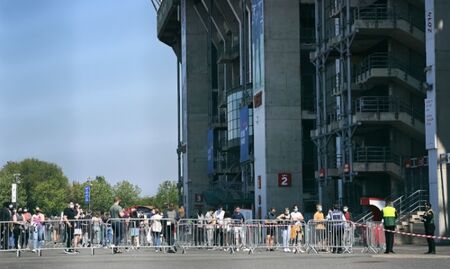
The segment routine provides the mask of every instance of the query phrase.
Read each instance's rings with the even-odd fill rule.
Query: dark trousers
[[[426,224],[425,227],[425,234],[430,236],[434,236],[435,229],[435,225],[433,224]],[[427,238],[428,248],[428,252],[430,253],[434,253],[435,251],[435,242],[433,238]]]
[[[74,236],[74,229],[73,224],[70,228],[66,223],[65,231],[66,229],[66,248],[70,249],[72,245],[72,241]]]
[[[342,243],[343,227],[339,226],[335,226],[337,227],[333,227],[333,246],[335,246],[332,250],[333,253],[338,253],[342,252],[342,247],[341,249]]]
[[[29,236],[29,230],[28,228],[25,228],[22,230],[22,234],[20,240],[20,244],[22,249],[26,248],[28,246]]]
[[[215,245],[218,246],[223,246],[223,229],[220,227],[219,227],[215,229]]]
[[[4,223],[0,224],[0,233],[1,249],[9,249],[9,240],[10,234],[8,225],[10,225],[7,223]]]
[[[21,234],[21,230],[20,227],[14,227],[13,232],[14,241],[14,245],[15,249],[19,249],[19,238]]]
[[[386,248],[386,252],[393,252],[394,237],[394,233],[389,231],[393,231],[395,230],[395,226],[385,226],[384,229],[388,231],[385,231]]]
[[[113,244],[117,247],[121,243],[123,236],[123,227],[122,222],[118,221],[114,221],[112,222],[113,236]]]

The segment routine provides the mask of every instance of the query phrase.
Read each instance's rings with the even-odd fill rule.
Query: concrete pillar
[[[181,56],[182,106],[183,142],[186,143],[186,152],[183,156],[184,199],[187,217],[194,213],[196,204],[201,205],[195,202],[195,195],[200,194],[207,189],[208,185],[207,166],[207,142],[208,120],[208,94],[210,90],[210,86],[209,69],[207,57],[207,34],[198,17],[194,9],[194,0],[182,0],[180,9],[181,21]]]
[[[429,155],[429,179],[430,201],[433,207],[435,213],[436,229],[436,234],[442,236],[449,235],[449,208],[448,197],[449,189],[447,163],[442,161],[440,156],[450,152],[450,128],[447,117],[450,112],[450,108],[447,101],[450,100],[450,83],[448,79],[448,75],[450,71],[450,48],[448,45],[450,42],[450,31],[448,13],[450,9],[450,2],[445,0],[426,0],[425,4],[426,42],[427,66],[427,82],[430,86],[427,93],[427,99],[425,105],[426,117],[426,144]]]
[[[255,202],[257,209],[260,198],[262,217],[266,214],[269,207],[274,207],[280,210],[285,207],[290,207],[295,203],[302,205],[303,200],[302,167],[302,137],[300,73],[300,40],[299,35],[300,29],[299,0],[258,0],[253,2],[253,18],[262,19],[263,31],[263,40],[256,41],[253,35],[253,47],[261,48],[260,55],[253,53],[254,60],[254,94],[263,98],[260,107],[255,104],[254,117],[255,169]],[[284,185],[286,178],[280,178],[281,187],[278,180],[284,172],[289,178],[290,184]],[[255,66],[261,60],[261,78]],[[259,176],[261,180],[261,189],[258,189],[258,180]],[[253,25],[253,33],[259,30]]]

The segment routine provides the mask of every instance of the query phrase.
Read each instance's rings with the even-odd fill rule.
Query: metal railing
[[[356,148],[354,156],[354,162],[375,163],[394,163],[398,165],[402,164],[401,159],[401,155],[391,152],[390,148],[381,146],[369,146],[367,147],[362,147]]]
[[[366,96],[354,100],[354,111],[357,113],[376,113],[387,112],[398,113],[403,112],[408,114],[414,118],[419,120],[424,121],[424,113],[423,109],[418,108],[413,105],[406,102],[397,97],[387,96]]]
[[[386,68],[390,70],[393,69],[398,69],[402,71],[420,81],[424,81],[425,77],[424,73],[423,73],[422,69],[413,67],[405,61],[397,58],[393,56],[386,52],[376,52],[378,53],[373,53],[368,56],[361,61],[357,66],[355,70],[355,75],[354,80],[359,76],[368,72],[370,73],[374,68]]]
[[[394,22],[398,20],[402,20],[406,21],[415,27],[424,32],[424,24],[422,20],[415,18],[414,13],[412,12],[407,12],[404,14],[402,9],[400,9],[394,4],[391,8],[386,4],[374,4],[366,7],[355,8],[353,12],[353,18],[356,20],[366,20],[381,21],[390,20]],[[414,11],[413,9],[409,11]]]
[[[424,204],[428,199],[428,191],[424,190],[418,190],[408,195],[402,195],[393,200],[394,207],[396,208],[399,215],[398,218],[399,221],[405,220],[405,219],[410,217],[412,213],[419,211],[423,211],[425,208]],[[362,223],[373,220],[373,215],[370,211],[369,213],[364,213],[360,215],[355,218],[357,223]],[[386,200],[392,199],[391,197],[387,197]]]

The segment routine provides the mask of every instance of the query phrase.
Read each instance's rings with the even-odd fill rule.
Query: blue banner
[[[90,185],[87,185],[86,187],[85,185],[84,192],[85,203],[89,203],[90,201]]]
[[[208,137],[208,174],[212,174],[214,171],[214,133],[212,129],[209,129],[207,139]]]
[[[240,109],[240,163],[245,162],[249,160],[249,110],[247,106],[244,107]]]

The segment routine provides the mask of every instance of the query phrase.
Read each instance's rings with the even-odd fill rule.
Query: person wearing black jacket
[[[9,249],[9,238],[10,234],[9,229],[9,223],[4,223],[11,221],[11,212],[9,208],[9,203],[7,202],[3,202],[3,207],[0,213],[0,240],[1,244],[0,249],[5,249],[5,250]]]
[[[425,234],[428,236],[434,236],[435,229],[434,218],[434,213],[431,207],[430,203],[426,202],[425,205],[425,210],[426,210],[423,216],[423,220],[425,228]],[[435,246],[435,242],[433,238],[427,238],[428,248],[428,252],[424,253],[427,254],[434,254],[436,253]]]

